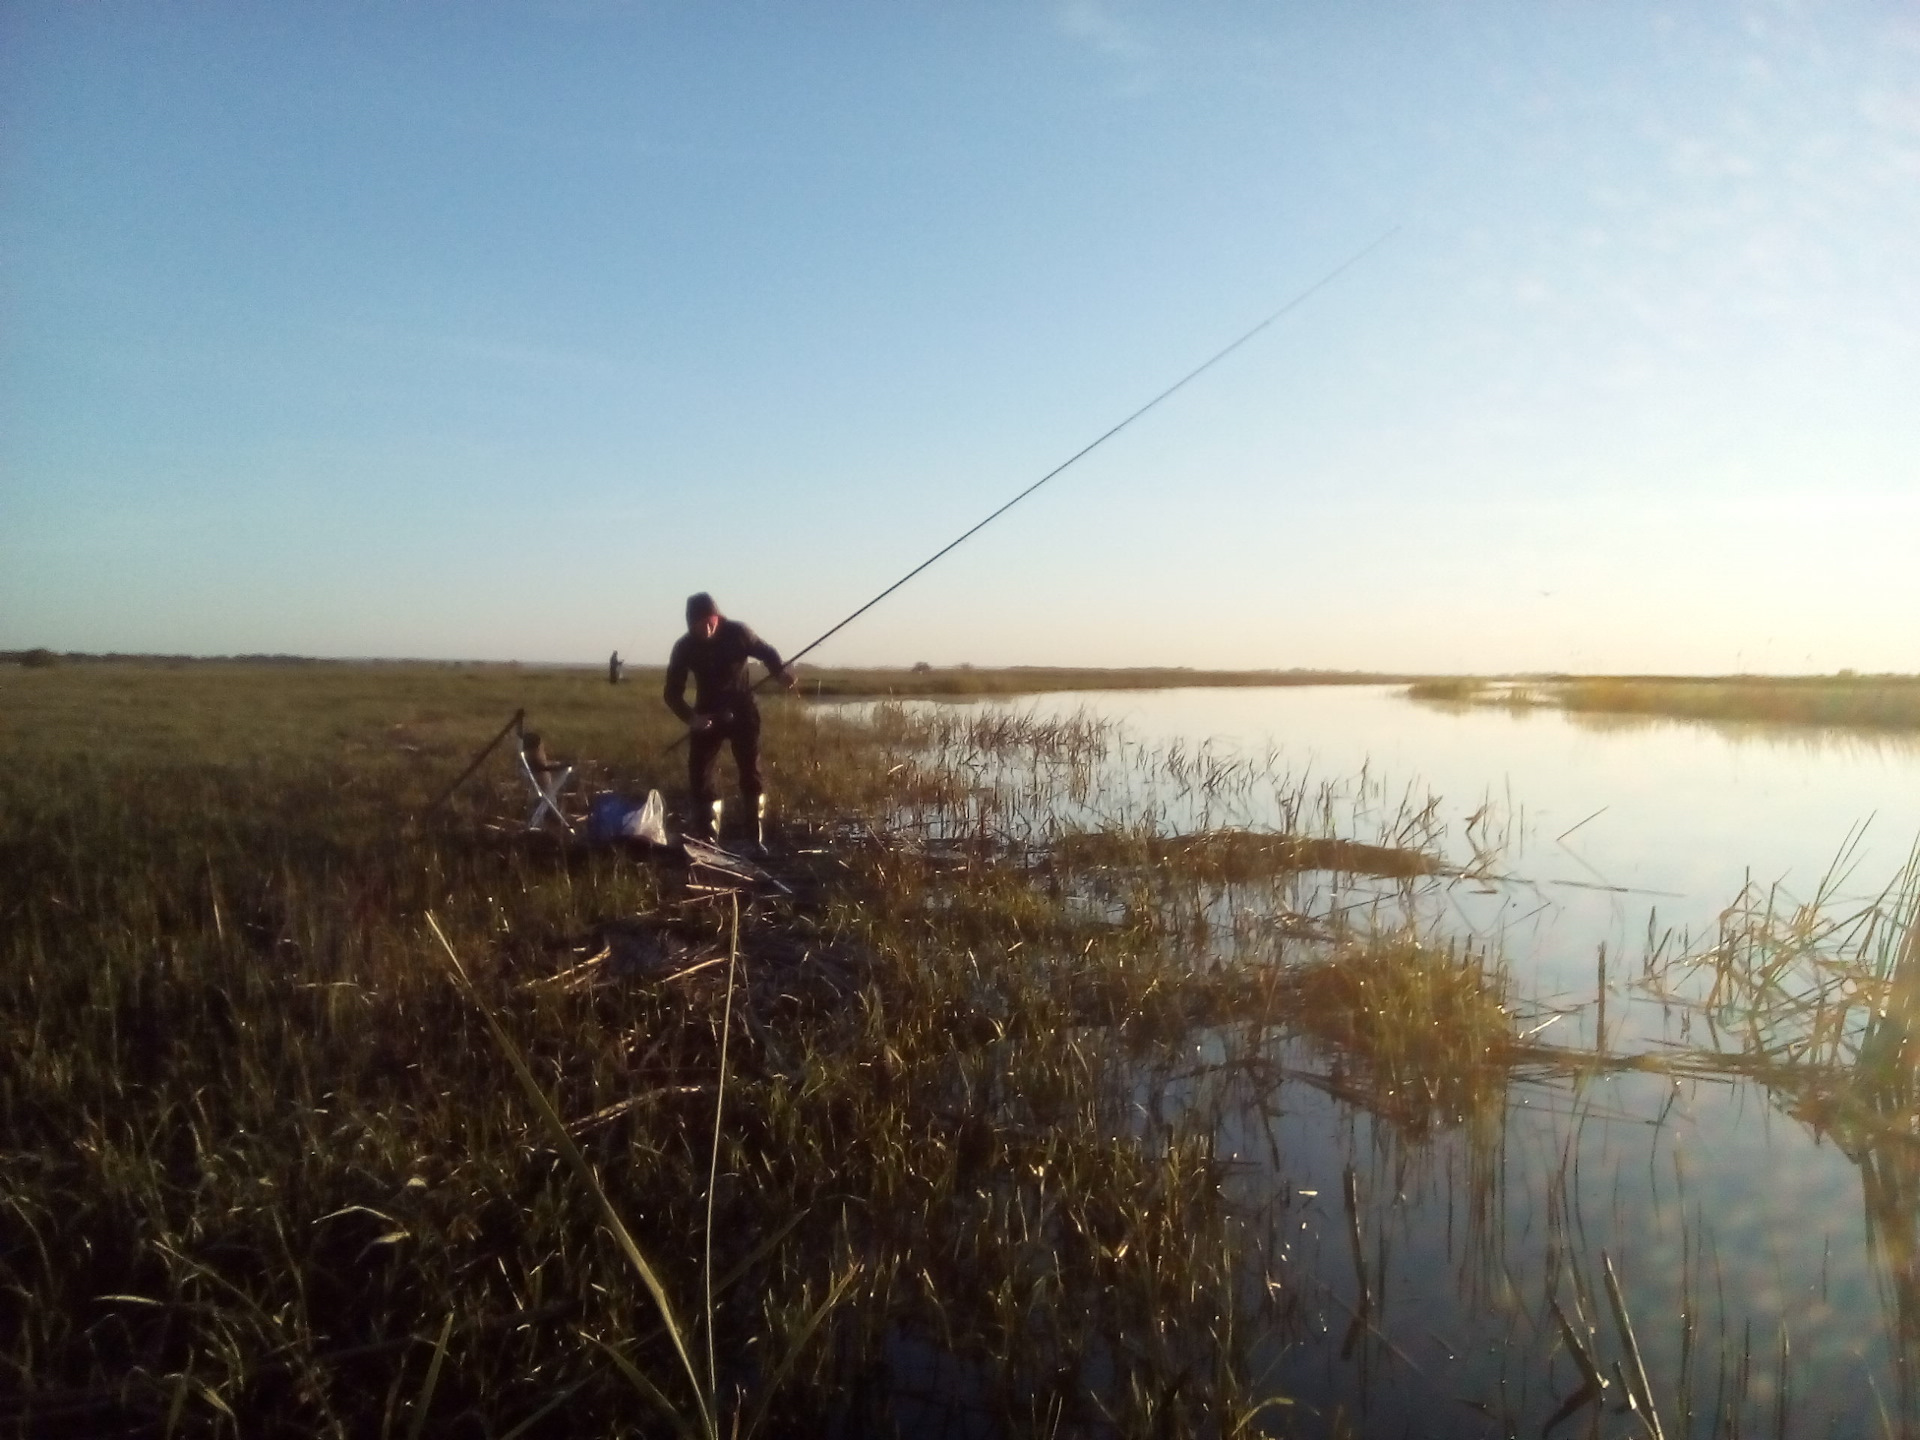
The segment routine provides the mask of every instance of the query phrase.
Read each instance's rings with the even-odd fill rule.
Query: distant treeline
[[[372,657],[315,657],[282,653],[242,653],[226,655],[205,655],[105,652],[58,652],[43,648],[24,650],[0,650],[0,665],[15,664],[31,667],[64,664],[106,664],[173,667],[200,665],[378,667],[386,669],[412,667],[443,669],[604,669],[604,662],[563,663],[539,662],[454,660]]]
[[[289,654],[241,654],[226,656],[199,656],[176,654],[57,652],[43,647],[24,650],[0,650],[0,663],[42,668],[60,664],[120,664],[178,666],[192,664],[305,665],[377,663],[358,661],[329,661]]]

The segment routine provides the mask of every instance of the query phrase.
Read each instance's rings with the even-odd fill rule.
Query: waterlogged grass
[[[1472,703],[1483,699],[1488,682],[1474,677],[1443,677],[1411,683],[1405,692],[1409,698],[1434,702]]]
[[[1432,798],[1295,784],[1270,756],[1140,747],[1088,716],[1048,719],[996,706],[825,713],[768,705],[769,778],[777,810],[775,859],[783,888],[727,889],[711,872],[526,834],[528,808],[503,755],[439,812],[427,805],[517,708],[555,755],[632,794],[678,782],[675,730],[650,686],[612,686],[586,672],[406,666],[108,666],[0,670],[0,1422],[23,1434],[1363,1434],[1374,1385],[1413,1385],[1419,1405],[1455,1404],[1396,1358],[1415,1332],[1395,1313],[1386,1234],[1422,1167],[1463,1150],[1471,1244],[1486,1247],[1499,1374],[1462,1380],[1494,1424],[1535,1431],[1564,1400],[1575,1430],[1614,1422],[1591,1375],[1645,1373],[1633,1337],[1679,1325],[1678,1377],[1657,1352],[1649,1380],[1635,1379],[1672,1434],[1775,1433],[1735,1297],[1694,1255],[1685,1285],[1721,1284],[1716,1332],[1684,1295],[1679,1315],[1628,1314],[1609,1263],[1583,1240],[1576,1141],[1591,1105],[1583,1090],[1621,1073],[1762,1082],[1782,1109],[1859,1153],[1872,1224],[1898,1295],[1894,1333],[1920,1336],[1911,1164],[1913,904],[1781,906],[1754,895],[1732,910],[1719,945],[1650,965],[1644,982],[1713,1043],[1645,1057],[1556,1050],[1495,955],[1447,944],[1429,908],[1453,877]],[[1268,1111],[1283,1085],[1307,1085],[1369,1128],[1379,1171],[1350,1165],[1338,1238],[1351,1251],[1354,1299],[1299,1262],[1286,1156],[1252,1189],[1231,1138]],[[1509,1280],[1496,1212],[1512,1084],[1560,1084],[1574,1106],[1568,1147],[1548,1181],[1540,1293],[1522,1303]],[[1297,1353],[1356,1363],[1356,1409],[1290,1394],[1274,1367]],[[1694,1408],[1694,1376],[1719,1365],[1713,1403]],[[1772,1396],[1792,1375],[1783,1331]]]
[[[1432,950],[1408,936],[1397,945],[1376,943],[1348,948],[1288,973],[1292,1025],[1334,1058],[1340,1086],[1415,1136],[1443,1126],[1487,1121],[1500,1113],[1515,1068],[1538,1057],[1520,1042],[1508,978],[1483,955]]]
[[[1416,849],[1368,844],[1338,837],[1256,833],[1232,828],[1191,835],[1164,836],[1121,831],[1079,832],[1062,837],[1055,852],[1066,865],[1131,867],[1226,883],[1306,870],[1336,871],[1362,875],[1407,877],[1437,874],[1443,866],[1433,854]]]
[[[1890,1146],[1905,1150],[1920,1138],[1920,903],[1920,851],[1883,891],[1864,898],[1842,899],[1850,868],[1846,851],[1815,893],[1805,899],[1792,899],[1774,888],[1751,885],[1721,913],[1717,934],[1703,948],[1655,958],[1648,966],[1647,985],[1667,1002],[1685,1006],[1713,1038],[1716,1059],[1739,1068],[1763,1085],[1789,1113],[1835,1135],[1849,1152],[1866,1153]]]
[[[223,666],[69,666],[0,672],[2,1130],[5,1423],[37,1433],[581,1434],[636,1426],[709,1433],[901,1426],[915,1385],[889,1368],[918,1353],[953,1368],[938,1400],[1019,1431],[1052,1421],[1133,1433],[1221,1433],[1262,1409],[1241,1331],[1250,1250],[1200,1119],[1142,1131],[1131,1115],[1139,1053],[1226,1018],[1258,988],[1246,966],[1186,964],[1212,903],[1145,899],[1117,919],[1071,903],[1077,866],[1110,871],[1112,856],[1011,864],[1011,813],[983,808],[969,764],[989,755],[1032,776],[1072,775],[1101,745],[1096,726],[990,722],[962,735],[889,711],[864,724],[769,707],[769,748],[789,893],[726,894],[674,865],[518,832],[526,801],[501,755],[440,813],[427,803],[516,708],[596,785],[672,788],[680,762],[652,693],[558,670]],[[960,863],[891,828],[905,802],[933,829],[979,836],[987,859]]]

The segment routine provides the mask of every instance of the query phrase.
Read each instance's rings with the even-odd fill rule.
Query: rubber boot
[[[723,802],[716,799],[705,807],[695,802],[687,831],[688,837],[703,843],[717,844],[719,839],[723,808]]]
[[[766,832],[767,798],[764,792],[753,797],[752,808],[752,851],[757,856],[764,856],[766,852]]]

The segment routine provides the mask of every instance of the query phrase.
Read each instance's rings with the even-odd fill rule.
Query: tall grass
[[[214,1433],[581,1433],[636,1420],[636,1376],[699,1432],[777,1414],[791,1431],[902,1403],[873,1367],[908,1338],[964,1359],[979,1379],[963,1389],[1010,1425],[1075,1412],[1192,1434],[1257,1403],[1232,1341],[1236,1244],[1201,1131],[1138,1136],[1125,1121],[1140,1024],[1179,962],[1164,903],[1120,926],[1073,913],[1054,876],[1025,865],[947,885],[929,854],[885,839],[902,800],[979,816],[961,764],[899,716],[868,726],[771,709],[768,750],[789,844],[790,897],[753,896],[741,913],[737,969],[703,962],[729,952],[724,907],[672,866],[517,833],[523,802],[503,761],[434,817],[425,802],[515,707],[599,785],[676,788],[668,722],[642,696],[560,672],[74,666],[6,675],[0,958],[7,1287],[22,1302],[0,1329],[13,1425],[106,1434],[168,1424]],[[999,754],[1054,752],[1067,771],[1094,737],[1071,729],[1000,735]],[[1113,1011],[1096,1033],[1074,1025],[1092,993]],[[692,1362],[693,1333],[712,1338],[710,1364]],[[711,1128],[724,1073],[725,1125]],[[464,969],[449,983],[441,942]]]
[[[1547,705],[1580,714],[1634,716],[1889,731],[1920,731],[1920,676],[1730,677],[1592,677],[1499,682],[1470,677],[1420,681],[1407,686],[1407,697],[1428,702],[1502,706],[1518,710]]]
[[[1411,1174],[1464,1146],[1472,1230],[1494,1234],[1514,1078],[1580,1085],[1640,1060],[1551,1050],[1497,956],[1445,944],[1430,919],[1455,876],[1431,796],[1292,780],[1274,757],[1181,745],[1142,748],[1100,721],[983,707],[818,714],[770,703],[767,745],[784,890],[731,891],[666,860],[521,833],[526,798],[502,757],[437,815],[426,804],[517,707],[594,786],[679,793],[670,721],[651,690],[566,672],[416,667],[70,667],[0,674],[0,1281],[0,1422],[25,1433],[385,1434],[910,1433],[949,1423],[995,1433],[1215,1435],[1249,1429],[1340,1433],[1344,1421],[1277,1388],[1270,1370],[1295,1349],[1370,1365],[1402,1341],[1385,1238]],[[1713,1023],[1770,1041],[1671,1061],[1769,1077],[1784,1097],[1869,1153],[1914,1108],[1901,1029],[1913,916],[1888,900],[1866,947],[1827,896],[1792,924],[1755,901],[1702,968],[1650,976],[1674,1002],[1715,984]],[[1298,1083],[1366,1126],[1382,1183],[1355,1181],[1340,1241],[1370,1298],[1347,1346],[1329,1335],[1327,1281],[1301,1267],[1286,1155],[1254,1185],[1235,1141]],[[1513,1424],[1538,1425],[1559,1345],[1546,1291],[1512,1323]],[[1577,1174],[1562,1160],[1550,1272],[1587,1287],[1556,1302],[1598,1317],[1602,1263],[1578,1244]],[[1874,1159],[1891,1275],[1906,1271],[1907,1171]],[[1843,1091],[1778,1082],[1783,1044],[1794,1064],[1881,1078]],[[1666,1318],[1635,1309],[1631,1327],[1649,1346]],[[1659,1413],[1685,1414],[1650,1359]],[[1595,1364],[1624,1349],[1587,1333]],[[1880,1118],[1843,1128],[1847,1103]]]
[[[1892,677],[1880,679],[1837,680],[1818,678],[1679,681],[1600,679],[1576,681],[1550,691],[1558,704],[1571,711],[1891,730],[1920,730],[1920,678]]]

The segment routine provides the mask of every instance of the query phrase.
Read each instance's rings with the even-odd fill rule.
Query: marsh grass
[[[1776,886],[1748,885],[1720,914],[1716,934],[1703,946],[1649,956],[1645,983],[1664,1000],[1697,1011],[1718,1052],[1783,1081],[1791,1076],[1841,1078],[1877,1091],[1909,1082],[1920,1055],[1912,1030],[1920,999],[1920,850],[1878,893],[1848,898],[1859,836],[1857,831],[1810,896],[1794,897]]]
[[[771,706],[768,733],[792,894],[747,896],[733,946],[722,897],[661,862],[517,833],[525,798],[499,756],[437,816],[426,803],[515,708],[596,786],[677,789],[669,725],[650,691],[556,670],[75,665],[0,674],[4,1061],[4,1283],[19,1303],[0,1330],[9,1425],[38,1433],[581,1434],[653,1417],[700,1432],[898,1423],[903,1398],[884,1357],[919,1344],[966,1366],[960,1397],[1017,1431],[1045,1419],[1114,1432],[1219,1433],[1221,1418],[1260,1412],[1238,1336],[1245,1241],[1201,1123],[1141,1135],[1127,1116],[1141,1051],[1222,1019],[1249,984],[1243,968],[1194,980],[1182,960],[1200,905],[1145,893],[1124,923],[1073,912],[1060,865],[996,863],[1057,826],[1109,742],[1092,723],[993,719],[954,733],[892,711],[858,722]],[[1168,783],[1204,795],[1247,779],[1211,757],[1176,756]],[[925,839],[935,831],[982,843],[958,872]]]
[[[1477,677],[1441,677],[1410,683],[1405,692],[1408,698],[1432,702],[1471,703],[1481,699],[1489,682]]]
[[[1224,1435],[1246,1429],[1340,1432],[1341,1420],[1276,1402],[1263,1353],[1324,1343],[1319,1291],[1289,1268],[1274,1198],[1240,1194],[1221,1137],[1297,1079],[1367,1117],[1406,1154],[1457,1141],[1493,1176],[1510,1082],[1597,1074],[1597,1058],[1544,1047],[1497,957],[1447,946],[1421,918],[1454,878],[1431,797],[1292,781],[1270,756],[1133,744],[1106,724],[991,707],[814,712],[767,707],[781,892],[732,892],[663,859],[520,833],[525,794],[501,756],[436,816],[426,804],[516,708],[597,788],[679,790],[673,731],[652,690],[559,670],[76,665],[0,672],[0,1134],[0,1281],[16,1301],[0,1324],[0,1422],[29,1434],[254,1434],[907,1433],[953,1422],[987,1433]],[[1904,1048],[1826,1017],[1844,991],[1893,1004],[1913,926],[1892,907],[1840,980],[1820,968],[1842,930],[1756,918],[1724,952],[1720,1016],[1797,996],[1807,1055],[1889,1075],[1882,1110],[1900,1114]],[[1885,1167],[1886,1214],[1900,1217],[1907,1172]],[[1377,1310],[1355,1352],[1389,1354]],[[1783,966],[1774,933],[1812,935]]]
[[[1193,835],[1164,836],[1108,831],[1073,833],[1063,836],[1054,851],[1062,865],[1148,869],[1224,884],[1301,871],[1328,871],[1383,877],[1413,877],[1440,873],[1443,864],[1433,854],[1405,847],[1372,845],[1332,836],[1307,836],[1220,829]]]
[[[1611,715],[1881,731],[1920,730],[1920,676],[1842,676],[1790,677],[1593,677],[1500,681],[1469,677],[1417,681],[1406,688],[1408,698],[1439,704],[1497,706],[1519,711],[1548,706],[1583,715]]]
[[[1508,978],[1486,956],[1472,952],[1436,951],[1407,936],[1396,945],[1379,941],[1357,946],[1291,970],[1287,987],[1291,1024],[1333,1059],[1328,1081],[1416,1137],[1440,1126],[1482,1123],[1502,1110],[1516,1069],[1540,1055],[1522,1045]]]
[[[1896,730],[1920,729],[1920,677],[1809,677],[1705,679],[1697,680],[1607,679],[1578,680],[1547,690],[1554,702],[1571,711],[1646,715],[1696,719],[1753,721],[1777,724]]]

